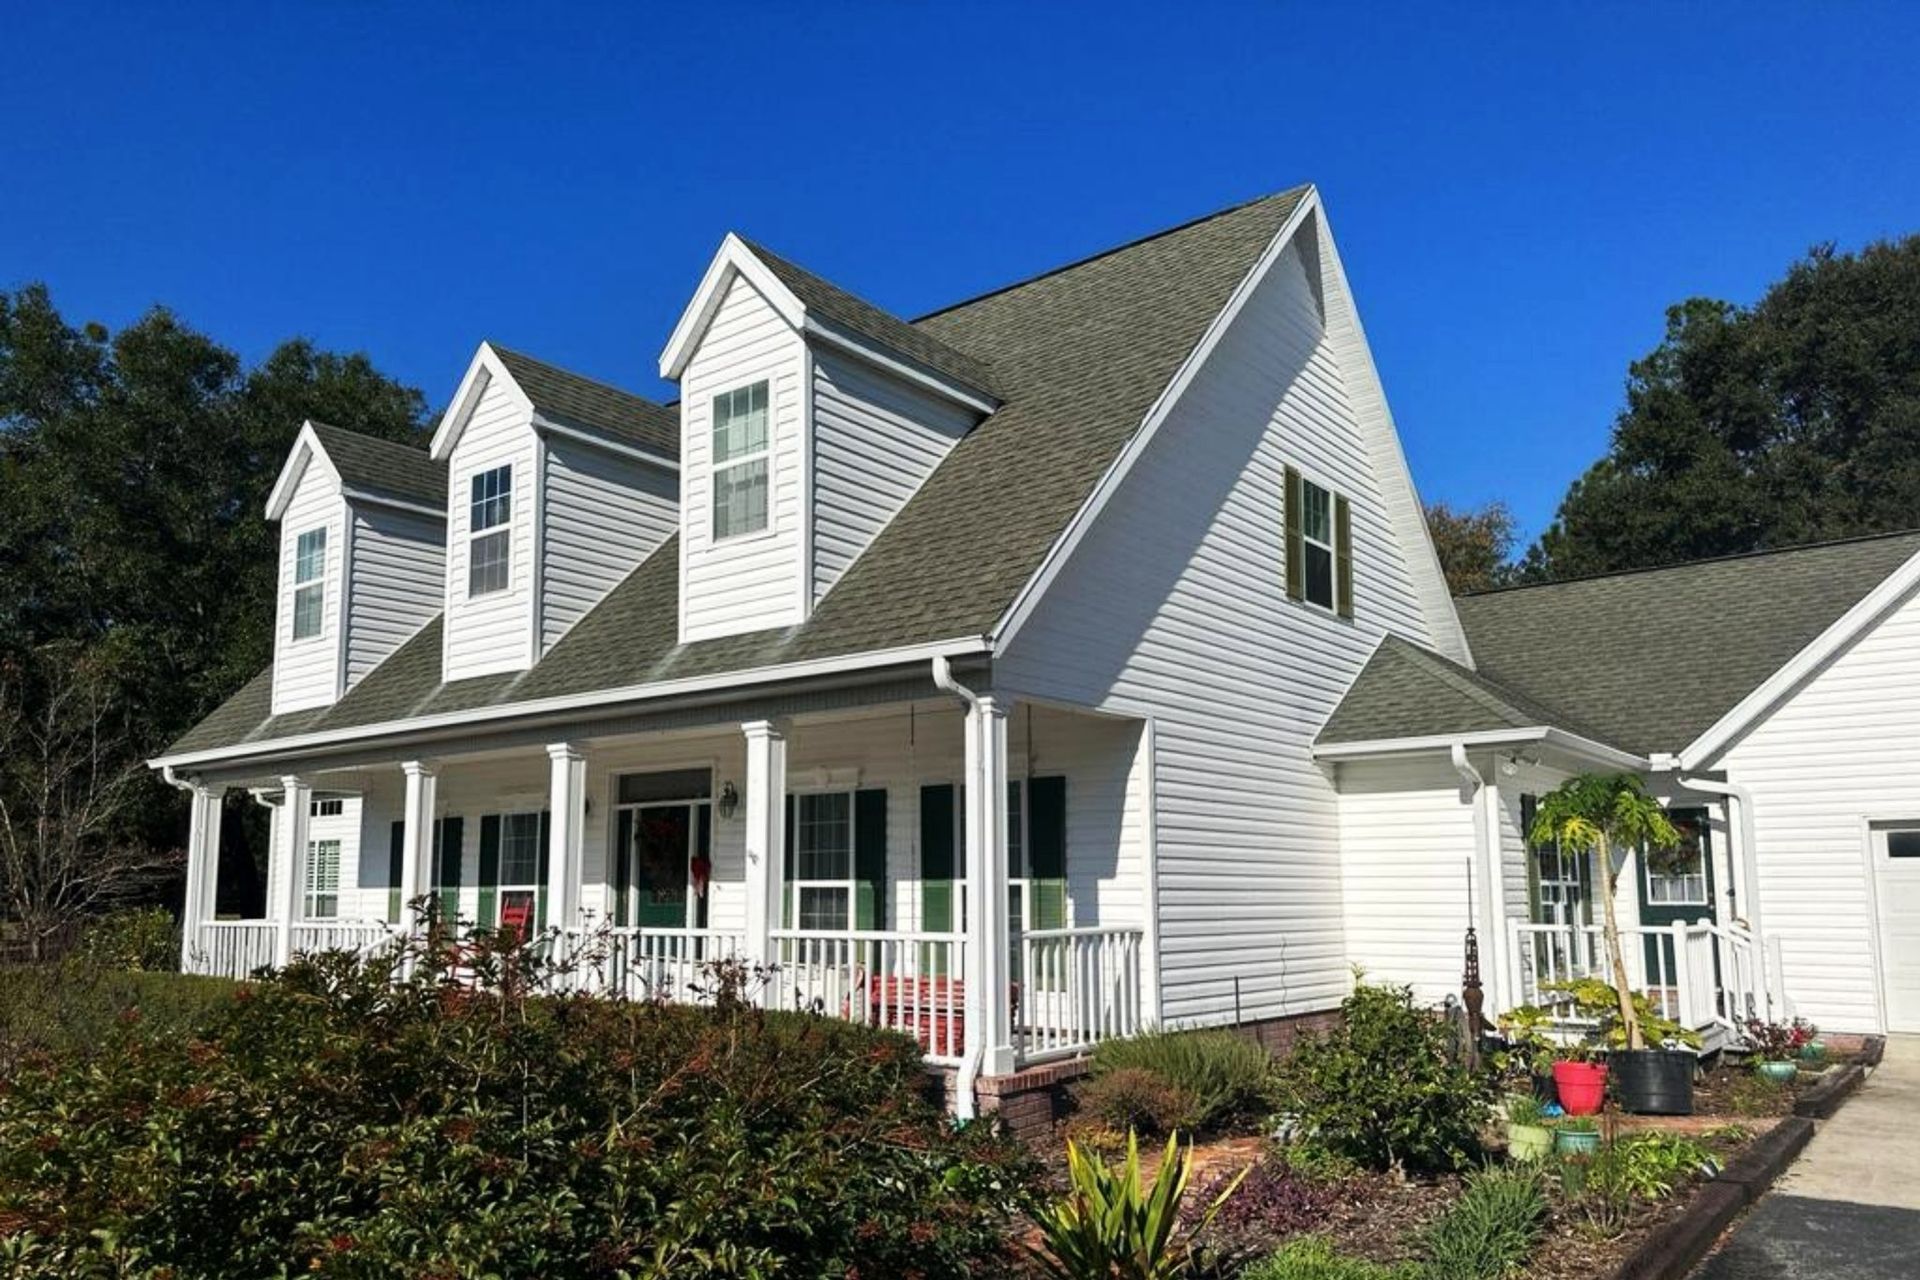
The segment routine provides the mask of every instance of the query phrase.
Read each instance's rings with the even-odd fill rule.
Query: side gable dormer
[[[444,579],[443,672],[447,681],[527,669],[544,656],[574,622],[672,534],[678,523],[677,418],[662,406],[493,344],[481,344],[433,441],[432,455],[448,465],[447,550]]]
[[[267,517],[281,525],[272,698],[274,715],[332,704],[439,611],[444,541],[444,478],[439,468],[417,449],[308,421],[302,428],[267,502]]]
[[[989,367],[757,246],[730,234],[722,244],[660,358],[662,376],[680,382],[684,527],[681,541],[679,637],[682,643],[798,624],[960,439],[1000,403],[1002,394]]]

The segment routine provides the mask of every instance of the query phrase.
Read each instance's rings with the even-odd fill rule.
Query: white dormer
[[[444,579],[443,678],[448,681],[526,669],[546,654],[573,623],[670,536],[679,521],[675,417],[661,406],[489,343],[481,344],[432,443],[432,456],[448,465],[447,553]]]
[[[722,244],[661,358],[661,375],[680,382],[684,521],[681,540],[679,637],[682,643],[799,624],[965,433],[999,403],[986,367],[766,251],[730,234]]]
[[[402,445],[310,422],[303,426],[268,500],[266,516],[281,526],[271,711],[276,714],[331,705],[439,610],[444,538],[444,479],[424,453]]]

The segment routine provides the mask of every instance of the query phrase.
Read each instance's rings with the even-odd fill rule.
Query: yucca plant
[[[1229,1181],[1193,1224],[1191,1235],[1180,1238],[1180,1212],[1192,1171],[1192,1150],[1180,1151],[1177,1135],[1170,1137],[1152,1183],[1142,1186],[1137,1136],[1129,1130],[1125,1160],[1114,1169],[1070,1139],[1067,1149],[1070,1189],[1068,1196],[1034,1215],[1045,1245],[1031,1252],[1047,1273],[1062,1280],[1166,1280],[1186,1274],[1194,1262],[1189,1240],[1208,1226],[1247,1174],[1245,1170]]]

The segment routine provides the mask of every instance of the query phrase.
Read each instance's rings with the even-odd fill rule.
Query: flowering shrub
[[[1758,1059],[1773,1061],[1790,1060],[1796,1057],[1804,1046],[1813,1041],[1817,1034],[1817,1027],[1806,1019],[1796,1018],[1789,1023],[1777,1023],[1756,1018],[1747,1020],[1744,1027],[1744,1036]]]
[[[714,1009],[525,995],[527,963],[507,941],[461,952],[427,944],[398,957],[362,963],[340,954],[298,962],[270,981],[241,989],[193,1036],[149,1037],[129,1023],[108,1054],[31,1060],[0,1086],[0,1257],[40,1257],[56,1273],[223,1278],[299,1273],[321,1276],[671,1277],[739,1274],[959,1276],[1003,1271],[1007,1218],[1029,1183],[1027,1158],[975,1127],[956,1132],[930,1099],[918,1049],[909,1039],[820,1017],[768,1014],[732,998]],[[473,972],[505,975],[500,985],[477,990]]]

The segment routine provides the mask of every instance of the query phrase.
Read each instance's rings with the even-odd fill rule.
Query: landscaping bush
[[[117,911],[90,923],[81,935],[72,957],[83,963],[106,968],[155,972],[176,972],[179,967],[181,944],[179,928],[171,913],[158,906]]]
[[[394,982],[393,959],[362,964],[339,954],[305,961],[221,1004],[197,1036],[151,1036],[137,1023],[114,1028],[109,1059],[67,1055],[22,1066],[0,1088],[0,1225],[14,1251],[38,1251],[62,1272],[222,1278],[301,1273],[322,1276],[680,1277],[717,1274],[839,1276],[996,1274],[1005,1269],[1009,1214],[1031,1186],[1028,1158],[975,1125],[957,1132],[930,1099],[918,1048],[909,1038],[815,1016],[766,1014],[729,998],[716,1008],[617,1003],[580,997],[537,999],[472,989],[440,951],[415,956],[414,976]]]
[[[1322,1035],[1304,1038],[1281,1064],[1279,1086],[1283,1106],[1298,1117],[1306,1135],[1303,1141],[1373,1169],[1450,1170],[1468,1166],[1480,1153],[1479,1133],[1490,1122],[1493,1081],[1454,1060],[1454,1031],[1439,1013],[1414,1006],[1410,988],[1360,984],[1344,1003],[1341,1024]]]
[[[1538,1177],[1531,1172],[1508,1168],[1489,1168],[1470,1177],[1464,1195],[1426,1233],[1426,1264],[1423,1272],[1427,1280],[1491,1280],[1519,1267],[1538,1241],[1547,1212],[1547,1202]]]
[[[112,1043],[122,1023],[135,1020],[152,1036],[184,1037],[203,1024],[221,1006],[230,1001],[238,985],[223,979],[167,973],[147,973],[103,968],[71,961],[58,965],[0,968],[0,1079],[11,1073],[23,1055],[35,1052],[83,1056],[95,1054]]]
[[[1246,1170],[1237,1190],[1222,1206],[1214,1220],[1215,1230],[1229,1241],[1257,1237],[1269,1241],[1306,1233],[1325,1223],[1328,1214],[1340,1203],[1343,1194],[1334,1183],[1312,1180],[1293,1171],[1279,1159],[1270,1157],[1256,1162]],[[1194,1200],[1199,1204],[1211,1203],[1234,1175],[1219,1174],[1202,1185]]]
[[[1123,1067],[1092,1078],[1078,1092],[1077,1105],[1084,1116],[1106,1131],[1124,1133],[1130,1130],[1162,1137],[1191,1126],[1195,1108],[1193,1098],[1183,1089],[1153,1072],[1137,1067]]]
[[[1420,1280],[1422,1272],[1418,1264],[1407,1263],[1388,1265],[1338,1254],[1329,1242],[1317,1237],[1305,1237],[1290,1242],[1272,1255],[1251,1265],[1242,1272],[1240,1280]]]
[[[1180,1088],[1193,1100],[1192,1124],[1201,1129],[1216,1130],[1235,1121],[1262,1117],[1271,1106],[1274,1061],[1259,1044],[1228,1031],[1159,1032],[1103,1042],[1094,1048],[1093,1070],[1097,1078],[1124,1069],[1142,1070]]]

